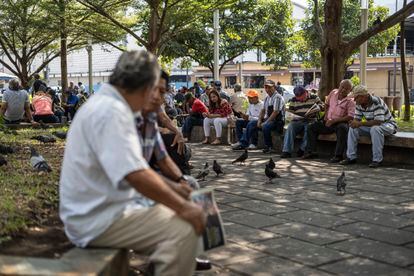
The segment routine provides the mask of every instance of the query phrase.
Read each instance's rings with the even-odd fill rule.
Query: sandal
[[[206,138],[206,139],[202,141],[202,144],[209,144],[208,138]]]
[[[221,140],[217,139],[215,140],[210,144],[215,145],[220,145],[221,144]]]

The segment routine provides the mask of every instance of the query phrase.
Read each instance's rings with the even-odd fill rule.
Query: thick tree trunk
[[[401,58],[401,72],[403,85],[404,95],[404,104],[405,106],[404,111],[404,115],[403,120],[405,121],[409,121],[410,119],[410,103],[408,86],[407,77],[406,65],[405,52],[405,27],[404,22],[403,20],[400,24],[400,34],[401,38],[400,41],[401,41],[400,46],[401,54],[400,52]],[[406,4],[406,0],[404,2],[404,7]]]
[[[338,87],[340,83],[344,76],[345,70],[345,58],[343,55],[342,51],[338,49],[339,47],[335,49],[328,48],[321,51],[322,58],[321,75],[321,80],[319,90],[320,95],[319,95],[322,99],[329,94],[329,92]]]
[[[21,81],[21,85],[24,89],[28,89],[29,87],[28,69],[28,64],[27,62],[22,60],[21,63],[21,73],[19,77],[20,81]]]
[[[159,42],[158,35],[158,30],[159,26],[158,21],[158,8],[160,4],[159,0],[154,0],[156,1],[152,1],[151,8],[150,24],[149,25],[150,29],[149,30],[149,34],[148,45],[147,50],[152,53],[156,55],[157,55],[158,49],[158,40]]]
[[[62,92],[67,91],[68,87],[68,80],[67,59],[67,39],[66,20],[65,16],[66,12],[66,5],[65,0],[59,0],[59,9],[61,14],[60,27],[60,43],[61,51],[60,53],[61,69],[62,101],[62,102],[66,103],[66,94]]]

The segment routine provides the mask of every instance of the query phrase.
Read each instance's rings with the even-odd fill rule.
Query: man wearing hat
[[[381,98],[369,94],[367,89],[365,86],[359,85],[354,88],[352,96],[355,98],[356,106],[354,120],[350,122],[350,128],[348,133],[347,146],[347,158],[339,163],[342,164],[347,165],[356,163],[357,157],[357,146],[360,135],[371,136],[373,157],[368,167],[375,168],[381,165],[383,157],[384,136],[388,136],[397,133],[397,125],[387,106]]]
[[[276,92],[276,86],[274,81],[270,80],[266,80],[264,85],[267,96],[264,101],[263,107],[260,113],[259,118],[257,123],[257,127],[262,129],[263,132],[265,148],[263,150],[264,153],[270,153],[273,147],[271,135],[271,131],[274,130],[281,132],[283,131],[284,121],[284,117],[285,103],[283,98],[280,94]]]
[[[332,90],[326,99],[325,113],[324,120],[317,121],[308,125],[307,134],[307,143],[306,152],[303,158],[308,159],[315,157],[316,143],[319,134],[327,134],[336,133],[337,141],[335,151],[335,156],[329,161],[332,163],[337,163],[341,161],[345,152],[347,143],[348,131],[349,127],[347,123],[353,119],[355,110],[355,103],[352,97],[348,97],[348,95],[352,89],[352,82],[348,79],[341,81],[339,88]]]
[[[250,150],[256,149],[258,140],[257,130],[257,124],[260,113],[263,108],[263,103],[259,99],[259,93],[253,89],[248,91],[247,95],[249,103],[247,114],[240,113],[241,119],[236,120],[236,133],[238,142],[232,145],[233,150],[239,150],[247,148]],[[246,128],[245,132],[243,132],[243,128]]]
[[[294,142],[297,134],[303,133],[303,138],[299,149],[297,152],[297,157],[302,157],[305,151],[307,142],[307,127],[310,122],[316,121],[316,118],[320,109],[323,104],[317,95],[311,94],[302,86],[298,86],[294,88],[294,92],[295,96],[289,101],[289,107],[288,111],[294,115],[293,119],[289,124],[287,130],[285,134],[281,158],[287,158],[291,157],[291,154],[294,149]]]

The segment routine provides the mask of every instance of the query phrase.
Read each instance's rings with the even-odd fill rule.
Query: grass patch
[[[63,159],[64,147],[64,141],[57,139],[57,142],[53,144],[43,144],[35,140],[30,139],[33,135],[49,134],[53,131],[58,130],[68,130],[65,128],[58,129],[42,130],[26,129],[17,130],[18,135],[8,134],[0,131],[0,144],[11,146],[15,149],[15,153],[5,156],[9,165],[0,167],[0,243],[9,239],[20,231],[31,225],[41,225],[46,221],[51,212],[56,212],[58,205],[58,187],[61,164]],[[46,160],[53,170],[50,174],[41,174],[33,170],[30,163],[30,146],[34,146],[38,151]]]

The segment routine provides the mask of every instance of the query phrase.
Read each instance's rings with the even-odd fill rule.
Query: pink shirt
[[[50,97],[43,95],[41,96],[35,96],[32,101],[32,104],[35,110],[34,115],[49,115],[54,114],[52,110],[52,100]]]
[[[338,99],[339,94],[338,89],[334,89],[329,95],[326,101],[329,106],[327,117],[328,120],[332,120],[347,116],[354,117],[355,109],[355,103],[353,99],[349,97],[346,97],[341,100]]]

